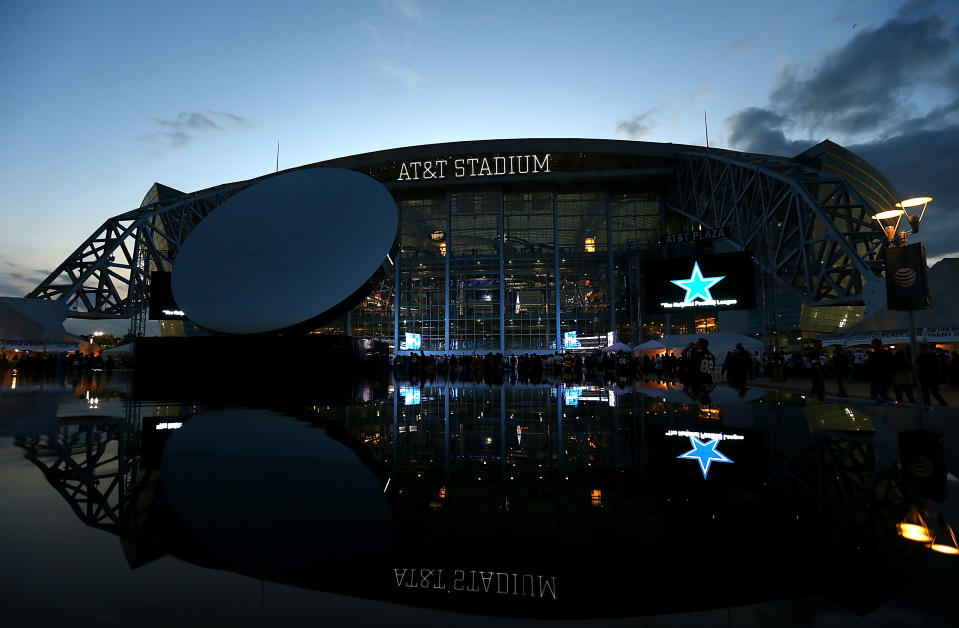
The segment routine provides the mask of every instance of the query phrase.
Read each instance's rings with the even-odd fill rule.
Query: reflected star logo
[[[694,262],[694,267],[690,278],[685,280],[671,280],[671,282],[686,291],[684,303],[693,302],[697,297],[707,301],[712,301],[713,297],[711,296],[710,289],[726,277],[725,276],[711,277],[703,277],[697,262]]]
[[[705,442],[694,436],[690,436],[690,444],[694,448],[676,457],[679,458],[698,460],[704,479],[707,478],[710,466],[712,462],[720,462],[733,463],[733,461],[716,449],[719,440],[713,440]]]

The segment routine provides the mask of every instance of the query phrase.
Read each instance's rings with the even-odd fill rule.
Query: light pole
[[[887,308],[891,310],[904,310],[908,312],[910,336],[911,359],[913,367],[914,389],[919,408],[920,428],[923,420],[922,412],[923,400],[918,380],[918,346],[914,315],[914,309],[930,307],[926,277],[926,260],[924,248],[918,243],[906,246],[907,233],[898,231],[904,215],[910,227],[910,234],[914,235],[919,233],[920,224],[928,204],[932,201],[932,197],[915,197],[896,203],[895,208],[878,213],[872,217],[877,220],[887,237],[888,245],[885,251]],[[910,216],[905,210],[921,206],[922,210]]]

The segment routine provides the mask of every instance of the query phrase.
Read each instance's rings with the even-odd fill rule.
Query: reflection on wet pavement
[[[882,619],[885,605],[909,607],[912,583],[958,572],[952,528],[958,514],[947,487],[955,478],[954,427],[945,413],[919,424],[915,410],[818,402],[795,395],[752,390],[745,396],[719,386],[703,404],[673,385],[654,382],[507,384],[357,380],[350,390],[318,391],[308,400],[276,390],[272,407],[236,406],[229,399],[191,403],[131,398],[124,375],[87,374],[77,381],[6,379],[0,394],[0,431],[83,523],[116,536],[127,564],[135,570],[164,556],[264,581],[419,607],[519,617],[593,618],[650,616],[809,597],[860,614]],[[940,610],[923,603],[922,614],[933,623],[952,617],[945,599]]]

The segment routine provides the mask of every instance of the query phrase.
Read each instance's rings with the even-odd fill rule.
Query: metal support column
[[[508,495],[506,479],[506,474],[507,470],[506,463],[506,386],[500,386],[500,402],[501,406],[500,419],[500,431],[499,435],[500,447],[500,518],[501,528],[505,528],[505,514],[508,508]]]
[[[452,255],[451,218],[451,194],[447,191],[445,196],[446,214],[445,236],[446,242],[445,269],[445,285],[444,348],[447,352],[451,350],[450,339],[450,319],[451,315],[450,300],[450,260]]]
[[[556,386],[557,412],[557,459],[558,485],[557,504],[560,538],[565,538],[565,489],[564,456],[563,419],[564,385],[560,384]]]
[[[399,483],[398,475],[399,461],[398,424],[398,405],[399,389],[398,385],[394,382],[393,400],[392,435],[392,480],[394,483],[394,491],[399,492],[398,482]]]
[[[554,300],[554,307],[556,331],[556,343],[557,351],[562,352],[563,350],[560,307],[561,294],[560,279],[560,267],[558,207],[558,194],[555,189],[552,193],[554,240],[554,283],[555,287]]]
[[[505,279],[504,256],[504,232],[505,228],[504,211],[504,192],[500,188],[499,193],[498,241],[499,239],[499,300],[500,304],[499,313],[500,337],[500,351],[505,355],[506,351],[505,330]]]
[[[607,239],[608,261],[608,280],[609,288],[608,299],[610,315],[610,331],[616,332],[616,313],[615,266],[613,246],[613,238],[611,214],[611,204],[608,190],[605,196],[606,222]]]
[[[396,258],[394,262],[394,348],[393,356],[397,356],[400,348],[399,339],[399,320],[401,296],[400,273],[400,262],[402,255],[402,237],[400,234],[399,241],[399,245],[396,252]],[[398,204],[397,209],[399,220],[401,226],[403,217]],[[397,232],[402,233],[400,225]]]

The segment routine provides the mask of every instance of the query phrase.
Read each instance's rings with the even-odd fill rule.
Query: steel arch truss
[[[72,318],[108,319],[133,318],[138,308],[144,307],[150,270],[169,270],[177,252],[188,234],[206,215],[232,195],[248,186],[248,181],[224,186],[196,195],[188,195],[181,199],[150,204],[108,219],[37,287],[25,296],[62,302]]]
[[[863,304],[863,284],[877,279],[885,237],[871,216],[876,212],[849,183],[842,179],[789,161],[764,161],[753,163],[713,153],[680,153],[673,201],[668,208],[708,228],[723,228],[737,247],[757,251],[757,261],[769,275],[802,295],[807,303],[821,305]]]

